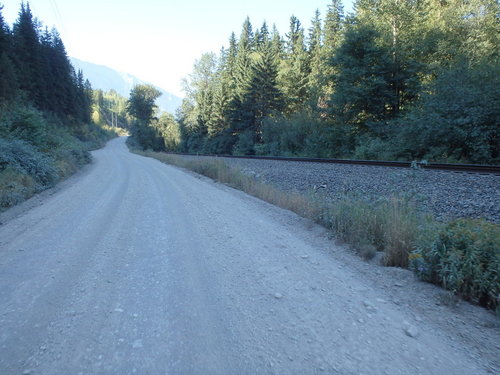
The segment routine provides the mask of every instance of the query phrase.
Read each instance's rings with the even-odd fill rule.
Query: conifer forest
[[[143,148],[193,153],[302,156],[367,159],[444,161],[451,162],[497,163],[499,159],[500,83],[498,16],[500,7],[495,0],[423,0],[356,0],[353,14],[345,14],[341,0],[332,0],[324,13],[315,11],[307,31],[296,17],[290,16],[289,29],[282,33],[267,23],[254,27],[249,19],[244,20],[241,32],[230,34],[228,44],[218,53],[205,53],[195,63],[191,74],[184,81],[185,99],[175,118],[152,116],[136,123],[132,133]]]
[[[3,8],[0,4],[0,211],[21,202],[34,194],[50,187],[73,173],[91,160],[90,150],[98,148],[117,133],[103,126],[106,122],[102,119],[108,112],[98,105],[104,103],[104,97],[114,99],[112,93],[94,92],[88,80],[84,78],[82,71],[75,71],[68,58],[65,47],[56,29],[49,30],[32,14],[29,3],[22,3],[16,20],[11,28],[4,20],[2,13]]]

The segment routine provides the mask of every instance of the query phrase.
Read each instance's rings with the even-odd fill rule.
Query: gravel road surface
[[[122,137],[109,142],[106,148],[95,152],[93,165],[43,198],[37,197],[26,210],[5,212],[0,227],[0,374],[406,374],[482,374],[498,372],[499,335],[493,314],[464,303],[461,308],[433,304],[437,288],[414,280],[408,271],[392,269],[389,273],[351,256],[344,248],[334,244],[320,228],[295,215],[195,175],[128,152]]]

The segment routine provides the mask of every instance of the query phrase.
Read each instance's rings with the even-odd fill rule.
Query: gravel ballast
[[[285,191],[292,191],[309,194],[319,190],[327,199],[337,199],[346,195],[355,196],[365,199],[374,199],[396,195],[413,197],[419,209],[431,212],[438,220],[445,221],[458,217],[477,218],[484,218],[489,221],[500,223],[500,176],[468,173],[430,170],[418,170],[403,168],[356,165],[253,159],[221,158],[230,166],[239,168],[242,172]]]

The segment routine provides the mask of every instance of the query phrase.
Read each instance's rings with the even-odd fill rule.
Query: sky
[[[228,39],[233,30],[238,38],[244,21],[248,15],[254,29],[259,28],[265,20],[271,28],[275,23],[282,37],[288,30],[290,15],[295,15],[307,31],[316,9],[320,10],[323,20],[330,0],[191,0],[30,0],[30,5],[33,15],[42,21],[44,25],[58,30],[65,45],[69,56],[93,63],[107,66],[116,70],[134,75],[140,79],[156,85],[178,96],[184,96],[181,87],[181,80],[191,72],[194,62],[207,52],[219,52],[222,46],[228,46]],[[21,0],[0,0],[0,4],[4,4],[3,15],[10,27],[17,18]],[[346,12],[352,9],[352,0],[344,0]]]

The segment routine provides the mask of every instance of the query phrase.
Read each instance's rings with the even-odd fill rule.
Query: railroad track
[[[484,174],[489,174],[500,175],[500,165],[487,165],[465,164],[431,163],[399,162],[401,161],[384,161],[362,160],[340,159],[318,158],[292,157],[257,156],[214,155],[209,154],[176,154],[178,155],[201,156],[231,158],[266,160],[293,161],[300,162],[323,163],[361,165],[406,168],[413,168],[417,167],[423,169],[473,173]]]

